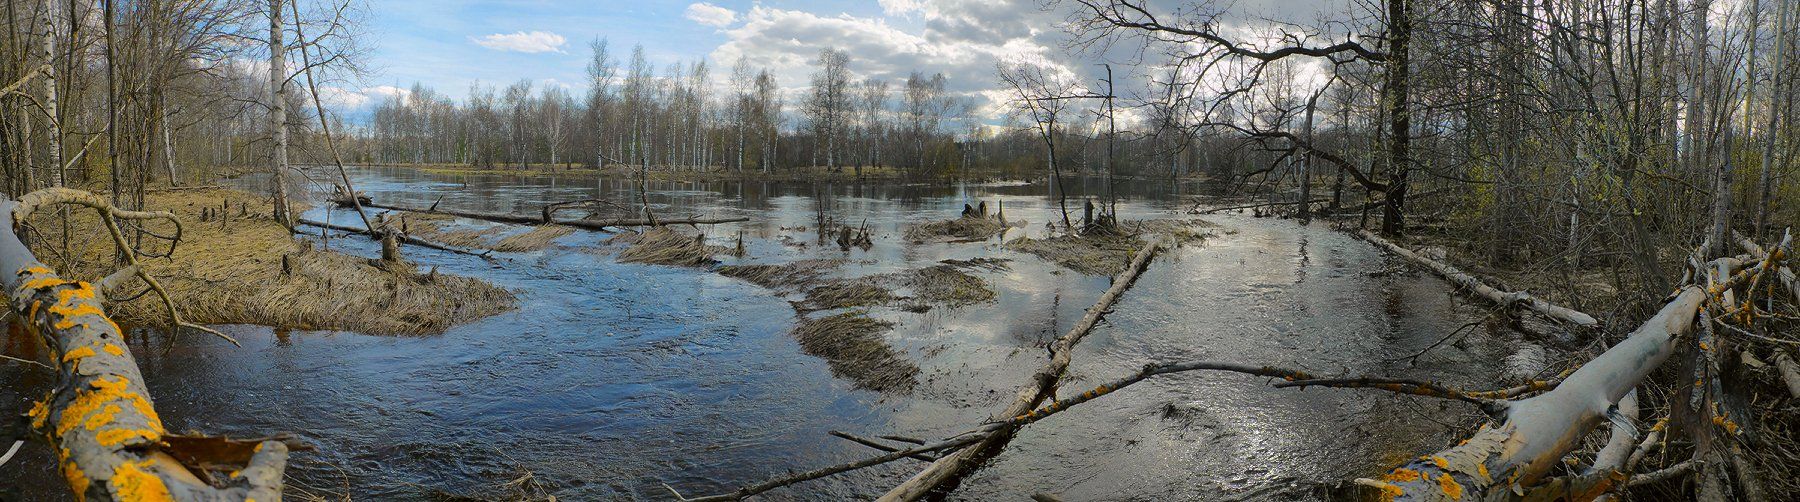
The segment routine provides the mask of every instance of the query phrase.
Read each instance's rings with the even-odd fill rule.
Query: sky
[[[387,96],[402,95],[415,81],[460,101],[473,83],[502,86],[522,80],[532,80],[535,89],[561,85],[578,94],[587,90],[586,68],[591,40],[606,37],[620,60],[629,57],[632,44],[642,44],[648,57],[659,69],[669,64],[707,58],[716,87],[723,89],[731,66],[742,56],[757,68],[768,68],[791,96],[801,95],[819,50],[831,46],[848,52],[855,80],[874,78],[898,83],[914,70],[947,75],[949,91],[974,101],[978,115],[993,118],[1004,113],[1005,92],[995,75],[996,62],[1025,56],[1038,59],[1091,83],[1103,72],[1095,62],[1132,63],[1131,51],[1116,49],[1109,55],[1073,54],[1065,47],[1068,36],[1061,27],[1067,13],[1044,8],[1040,0],[712,0],[704,2],[652,0],[549,1],[545,0],[370,0],[364,45],[372,50],[364,60],[369,72],[359,83],[341,85],[331,93],[343,108],[365,109]],[[1277,3],[1283,12],[1321,0],[1239,0],[1232,8],[1250,13]]]

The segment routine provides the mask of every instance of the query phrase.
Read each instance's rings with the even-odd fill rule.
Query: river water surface
[[[242,349],[202,336],[184,336],[170,352],[156,335],[134,337],[133,348],[169,430],[246,435],[289,430],[318,447],[292,456],[289,497],[422,500],[501,496],[525,473],[561,500],[672,499],[666,484],[693,496],[873,454],[874,450],[827,435],[827,431],[934,438],[964,431],[1004,406],[1046,356],[1045,344],[1073,324],[1108,286],[1109,278],[1078,275],[991,242],[911,244],[900,236],[907,224],[955,216],[966,201],[1003,201],[1008,217],[1029,223],[1007,235],[1041,234],[1056,205],[1042,185],[958,185],[653,182],[652,199],[664,215],[749,216],[749,222],[704,227],[713,243],[733,247],[741,233],[747,254],[726,263],[777,263],[812,257],[848,258],[840,275],[874,274],[975,257],[1009,258],[1008,269],[977,273],[999,292],[996,302],[919,314],[881,310],[876,315],[898,323],[885,340],[922,369],[910,394],[880,394],[835,377],[825,361],[803,353],[789,333],[797,318],[786,297],[703,269],[616,263],[601,233],[576,232],[544,251],[503,255],[499,262],[410,248],[409,259],[442,272],[478,277],[519,292],[519,309],[431,336],[407,337],[226,326]],[[1158,361],[1210,359],[1285,365],[1318,373],[1383,374],[1435,379],[1462,386],[1491,387],[1508,342],[1481,332],[1435,349],[1413,365],[1389,360],[1418,351],[1483,314],[1430,275],[1370,273],[1390,266],[1373,247],[1321,225],[1219,214],[1212,239],[1163,253],[1075,353],[1067,395]],[[1243,375],[1196,373],[1159,377],[1034,424],[948,497],[957,500],[1020,500],[1039,492],[1074,500],[1328,500],[1345,479],[1376,474],[1418,452],[1445,446],[1477,415],[1462,403],[1334,389],[1283,390]],[[590,177],[460,175],[365,167],[352,172],[359,189],[383,203],[533,213],[546,202],[591,198],[633,199],[631,183]],[[766,495],[769,500],[837,500],[874,497],[923,466],[909,460],[789,487]],[[46,445],[32,443],[0,471],[0,500],[69,500]],[[1166,182],[1120,182],[1120,212],[1125,219],[1182,217],[1192,188]],[[50,385],[47,371],[0,361],[0,413],[19,414]],[[815,244],[818,205],[839,221],[874,229],[874,246],[867,251]],[[12,330],[5,352],[26,358],[42,349]],[[378,250],[362,239],[333,239],[331,247],[370,257]],[[307,217],[352,223],[352,213],[314,208]]]

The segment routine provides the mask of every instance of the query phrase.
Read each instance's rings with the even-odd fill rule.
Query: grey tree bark
[[[270,21],[268,47],[270,52],[269,83],[269,124],[273,141],[272,162],[273,186],[273,217],[289,229],[294,227],[287,191],[288,147],[288,132],[286,126],[285,86],[287,73],[286,67],[282,0],[269,0],[269,14]]]

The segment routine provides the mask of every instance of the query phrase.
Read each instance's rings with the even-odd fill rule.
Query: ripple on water
[[[692,495],[867,455],[871,450],[825,435],[829,429],[868,435],[940,436],[966,429],[1002,406],[1045,356],[1044,344],[1068,328],[1108,285],[1108,278],[1067,273],[989,243],[909,245],[900,236],[908,223],[952,216],[969,200],[1003,200],[1009,217],[1030,221],[1024,232],[1037,234],[1054,215],[1042,185],[970,187],[655,182],[651,199],[667,212],[752,217],[750,222],[704,229],[722,244],[743,232],[750,263],[777,263],[809,258],[848,258],[843,274],[877,274],[984,256],[1013,258],[1007,270],[976,273],[999,293],[995,302],[917,314],[881,314],[901,322],[884,339],[920,367],[919,383],[909,395],[877,395],[834,377],[825,362],[804,354],[787,334],[795,322],[787,297],[700,269],[625,265],[588,250],[604,237],[579,231],[544,251],[511,255],[497,268],[474,258],[413,252],[420,264],[521,290],[520,309],[430,337],[400,338],[227,326],[243,349],[188,335],[165,357],[157,335],[134,338],[151,391],[170,428],[242,435],[292,430],[320,448],[294,457],[293,486],[317,493],[345,491],[362,499],[421,499],[443,494],[484,495],[528,470],[565,500],[666,498],[665,481]],[[1040,491],[1071,499],[1318,499],[1336,480],[1373,473],[1396,455],[1445,444],[1442,424],[1470,415],[1458,406],[1330,389],[1280,390],[1238,375],[1196,374],[1160,378],[1076,408],[1023,431],[1002,454],[951,496],[963,500],[1013,499]],[[1455,373],[1439,374],[1381,363],[1398,346],[1416,350],[1473,315],[1439,282],[1402,274],[1369,278],[1385,261],[1368,246],[1324,228],[1220,215],[1232,232],[1159,259],[1077,352],[1065,395],[1156,361],[1210,358],[1301,366],[1315,370],[1439,377],[1460,384],[1478,384],[1495,373],[1479,342],[1443,352]],[[388,203],[529,212],[547,201],[636,197],[630,182],[578,177],[457,176],[388,169],[356,169],[358,188]],[[775,499],[831,500],[872,497],[918,468],[911,462],[852,473],[777,492]],[[34,444],[0,474],[0,498],[67,499],[46,448]],[[816,243],[815,193],[845,221],[866,222],[878,238],[874,249],[846,253]],[[1161,217],[1184,208],[1182,185],[1143,182],[1121,186],[1125,218]],[[10,364],[0,368],[0,401],[18,410],[48,384],[44,376]],[[369,242],[333,239],[333,246],[366,256],[377,252]],[[8,352],[24,350],[14,335]]]

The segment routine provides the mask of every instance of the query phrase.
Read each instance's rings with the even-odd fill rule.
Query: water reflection
[[[421,266],[485,279],[521,292],[520,309],[432,337],[400,338],[234,326],[222,328],[246,344],[239,350],[206,337],[185,336],[165,355],[159,335],[142,336],[132,342],[169,429],[248,435],[291,430],[320,448],[296,457],[290,477],[296,489],[368,499],[430,499],[444,494],[483,495],[528,470],[564,499],[667,499],[664,482],[696,494],[868,455],[872,450],[826,435],[826,431],[932,437],[959,432],[1001,407],[1044,357],[1042,346],[1094,301],[1109,279],[1070,273],[990,243],[912,245],[900,237],[906,224],[956,215],[965,202],[996,201],[1035,234],[1057,214],[1046,185],[958,185],[651,182],[651,202],[665,215],[749,216],[752,221],[703,228],[720,245],[745,235],[746,262],[775,263],[811,258],[846,258],[840,276],[874,275],[978,256],[1011,259],[1008,269],[978,273],[999,292],[993,303],[919,313],[877,312],[898,325],[884,338],[922,369],[911,395],[885,395],[856,389],[786,336],[795,319],[786,297],[703,270],[615,263],[600,244],[604,234],[577,232],[547,251],[509,255],[497,266],[469,257],[413,251]],[[996,500],[1049,491],[1071,499],[1311,499],[1342,478],[1367,475],[1410,453],[1446,443],[1444,424],[1470,416],[1460,405],[1335,390],[1282,391],[1240,376],[1196,374],[1151,381],[1028,428],[989,466],[964,483],[953,499]],[[1076,353],[1067,393],[1156,361],[1213,358],[1303,366],[1314,370],[1426,376],[1479,387],[1493,373],[1495,348],[1477,342],[1435,351],[1437,373],[1382,364],[1390,353],[1416,351],[1476,313],[1460,305],[1441,282],[1403,274],[1371,277],[1383,261],[1371,247],[1336,232],[1279,221],[1220,216],[1221,236],[1162,257]],[[547,202],[592,198],[636,201],[634,182],[581,176],[450,175],[371,167],[354,172],[359,188],[385,203],[531,213]],[[919,468],[911,461],[813,482],[772,494],[772,499],[837,500],[875,496]],[[32,445],[0,473],[0,498],[40,500],[68,499],[43,445]],[[1120,213],[1127,219],[1173,216],[1196,187],[1157,181],[1119,181]],[[0,367],[0,413],[19,412],[49,384],[47,372],[12,363]],[[816,220],[822,206],[838,221],[869,225],[877,237],[868,251],[819,244]],[[9,329],[7,354],[32,358],[40,347]],[[335,248],[373,257],[376,247],[359,239],[332,240]],[[1100,180],[1070,180],[1070,192],[1101,193]],[[334,212],[332,221],[355,221],[350,213]]]

